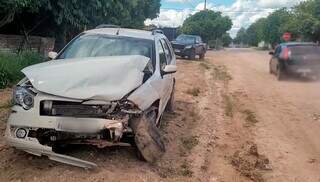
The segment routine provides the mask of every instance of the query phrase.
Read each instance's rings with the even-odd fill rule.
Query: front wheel
[[[205,57],[205,53],[203,53],[199,55],[200,59],[204,59]]]
[[[174,108],[175,103],[174,105],[175,101],[175,87],[173,84],[173,87],[170,98],[166,106],[165,110],[168,112],[169,112],[173,113],[175,109]]]
[[[165,152],[165,146],[160,134],[159,130],[156,126],[154,121],[151,120],[147,115],[143,114],[142,116],[135,118],[132,120],[130,125],[134,132],[135,137],[134,135],[135,146],[137,150],[137,155],[140,160],[144,160],[152,163],[158,160]]]
[[[191,52],[189,54],[188,59],[191,60],[195,60],[196,55],[195,50],[191,50]]]

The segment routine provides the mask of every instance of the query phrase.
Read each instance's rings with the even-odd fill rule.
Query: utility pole
[[[204,10],[206,10],[206,8],[207,0],[205,0],[204,5]]]

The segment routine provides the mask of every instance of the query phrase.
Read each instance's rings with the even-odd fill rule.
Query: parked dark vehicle
[[[320,46],[314,43],[303,43],[292,42],[286,43],[281,44],[276,47],[274,51],[268,53],[273,56],[270,61],[270,73],[276,75],[278,80],[283,80],[285,76],[291,75],[295,75],[304,77],[309,78],[317,78],[320,76],[319,72],[320,68]]]
[[[200,59],[202,59],[205,57],[206,49],[206,44],[204,43],[203,42],[200,36],[182,34],[177,37],[176,40],[171,42],[174,49],[175,54],[182,57],[189,57],[187,58],[191,60],[195,59],[196,55],[199,55]]]

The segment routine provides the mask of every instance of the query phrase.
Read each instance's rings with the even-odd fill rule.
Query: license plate
[[[298,69],[297,71],[301,73],[310,73],[311,71],[311,69]]]
[[[178,49],[175,49],[176,54],[177,53],[182,52]]]

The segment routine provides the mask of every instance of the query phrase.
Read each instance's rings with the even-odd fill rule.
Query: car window
[[[102,35],[82,35],[69,44],[67,48],[59,55],[58,59],[76,58],[95,57],[112,56],[135,55],[140,55],[148,57],[152,60],[152,41],[127,37],[118,37]]]
[[[169,47],[164,39],[162,39],[160,40],[162,45],[164,49],[165,54],[166,56],[167,64],[170,64],[172,59],[172,57]]]
[[[161,70],[165,70],[164,69],[167,64],[167,60],[166,56],[165,51],[160,41],[157,41],[157,47],[159,52],[160,68]]]

